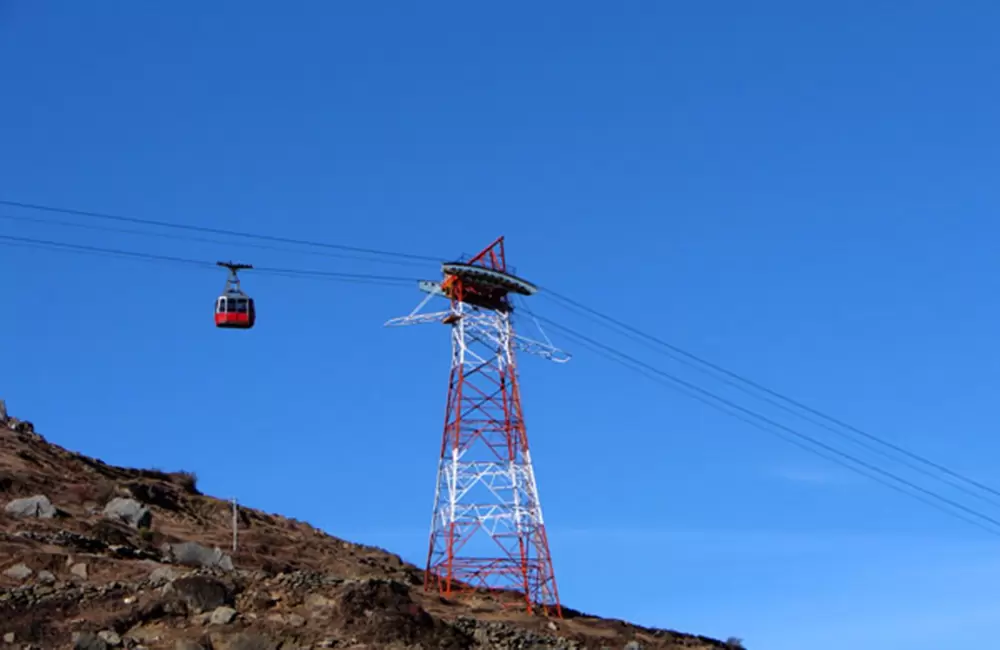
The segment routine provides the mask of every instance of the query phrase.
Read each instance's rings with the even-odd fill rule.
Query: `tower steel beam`
[[[442,264],[442,282],[422,281],[418,287],[428,295],[409,315],[387,321],[387,327],[440,322],[450,327],[451,365],[427,556],[425,588],[447,596],[479,589],[522,593],[520,601],[529,612],[562,615],[555,575],[526,430],[517,370],[516,351],[525,352],[558,362],[568,361],[570,356],[552,345],[517,335],[513,328],[511,295],[533,296],[536,286],[508,272],[502,236],[469,260]],[[449,301],[449,309],[425,314],[420,310],[437,296]]]

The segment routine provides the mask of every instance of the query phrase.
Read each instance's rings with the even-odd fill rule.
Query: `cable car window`
[[[236,311],[239,313],[247,313],[247,299],[239,299],[236,304]]]

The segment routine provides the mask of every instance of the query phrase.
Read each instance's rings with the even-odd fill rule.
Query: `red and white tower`
[[[502,236],[467,262],[442,263],[442,282],[421,281],[419,288],[429,294],[409,315],[386,322],[388,326],[441,322],[451,328],[451,369],[426,568],[425,589],[437,589],[444,595],[479,589],[523,592],[527,611],[561,616],[558,592],[524,423],[514,350],[536,354],[557,362],[568,361],[570,356],[550,345],[515,334],[512,324],[512,293],[527,297],[538,291],[534,285],[508,272]],[[435,295],[450,300],[450,309],[432,313],[420,312]]]

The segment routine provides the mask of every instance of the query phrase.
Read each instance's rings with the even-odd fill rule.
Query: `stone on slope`
[[[91,632],[77,632],[73,634],[73,650],[107,650],[107,643],[95,634]]]
[[[233,571],[233,565],[231,557],[223,552],[218,548],[210,549],[195,542],[185,542],[170,545],[170,551],[177,563],[188,566],[208,568],[217,567],[227,571]]]
[[[122,521],[134,528],[149,528],[152,520],[152,512],[146,507],[136,500],[123,497],[116,497],[109,502],[105,507],[103,515],[107,518]]]
[[[35,517],[43,519],[50,519],[56,516],[57,511],[47,496],[43,495],[36,495],[13,500],[6,505],[5,510],[6,514],[18,517]]]
[[[232,622],[235,618],[237,614],[236,610],[230,607],[223,606],[215,609],[210,616],[210,622],[214,625],[226,625]]]
[[[199,613],[213,610],[232,603],[232,594],[229,588],[222,582],[212,577],[200,575],[194,575],[176,579],[167,586],[165,593],[174,595],[185,604],[190,613]]]
[[[33,572],[28,566],[23,563],[20,563],[5,570],[4,575],[10,578],[18,580],[24,580],[31,576]]]

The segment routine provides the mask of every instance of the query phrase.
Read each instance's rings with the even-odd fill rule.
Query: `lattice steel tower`
[[[424,588],[438,590],[444,595],[482,588],[522,592],[527,611],[562,614],[524,422],[515,359],[515,349],[560,362],[568,361],[570,356],[550,345],[515,334],[512,323],[511,293],[530,297],[538,288],[508,272],[502,236],[468,261],[442,263],[442,282],[421,281],[418,287],[429,295],[407,316],[387,321],[387,327],[439,322],[451,327],[451,368],[440,460],[438,468]],[[450,300],[450,309],[432,313],[420,312],[435,295]]]

